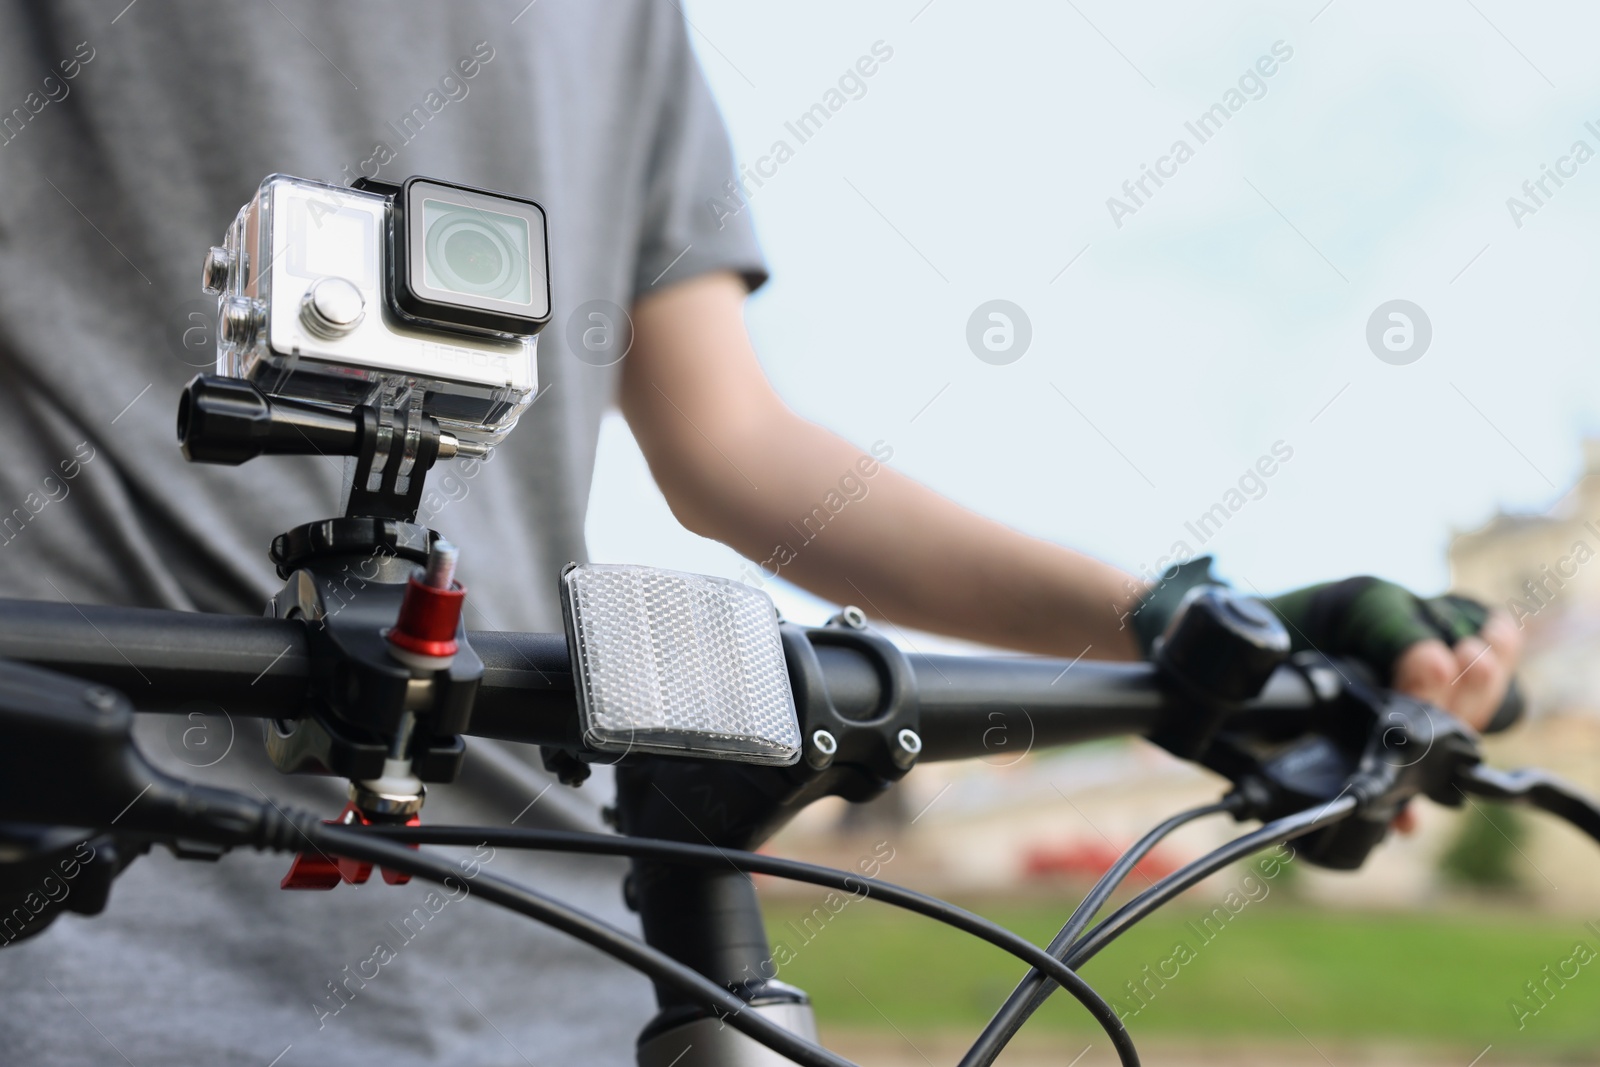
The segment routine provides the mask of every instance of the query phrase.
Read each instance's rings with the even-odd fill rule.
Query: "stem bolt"
[[[856,630],[867,630],[867,618],[863,610],[854,605],[847,605],[834,617],[848,628]]]
[[[837,740],[831,732],[818,728],[811,736],[809,745],[806,746],[805,755],[806,762],[815,769],[820,770],[827,768],[833,760],[838,748]]]
[[[893,754],[893,759],[896,765],[902,769],[909,769],[915,762],[922,750],[922,741],[919,735],[913,730],[908,728],[900,730],[896,738],[897,744]]]

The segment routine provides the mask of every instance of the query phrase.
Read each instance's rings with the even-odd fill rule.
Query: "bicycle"
[[[1541,771],[1500,772],[1481,764],[1476,734],[1440,710],[1376,687],[1357,665],[1307,653],[1289,659],[1282,626],[1261,605],[1212,588],[1191,599],[1148,664],[1122,665],[1029,658],[909,654],[897,648],[850,608],[820,628],[774,622],[801,742],[795,760],[729,761],[724,735],[675,753],[656,736],[632,752],[581,724],[586,685],[571,656],[597,634],[468,633],[454,616],[406,600],[442,562],[438,537],[399,518],[349,516],[307,526],[273,544],[287,586],[268,618],[0,600],[0,809],[13,858],[0,869],[0,885],[27,888],[83,841],[99,842],[70,908],[98,912],[120,867],[158,843],[180,858],[211,859],[240,846],[299,854],[301,877],[358,882],[373,870],[445,883],[461,873],[417,846],[474,844],[631,857],[628,898],[641,917],[642,941],[485,871],[473,878],[474,894],[557,928],[644,972],[656,983],[660,1011],[640,1036],[640,1064],[758,1064],[773,1056],[818,1067],[849,1062],[817,1045],[806,994],[773,978],[752,873],[821,885],[911,910],[990,941],[1030,967],[962,1063],[987,1065],[1054,988],[1066,988],[1106,1030],[1125,1065],[1139,1062],[1126,1028],[1076,970],[1132,925],[1208,875],[1255,851],[1292,840],[1307,861],[1344,870],[1359,867],[1405,802],[1420,794],[1450,806],[1470,795],[1525,802],[1567,820],[1600,842],[1600,806]],[[1226,798],[1167,819],[1123,853],[1044,950],[965,910],[879,879],[756,854],[752,850],[806,805],[826,795],[869,800],[922,762],[986,756],[997,701],[1031,724],[1035,748],[1140,735],[1233,781]],[[617,762],[617,835],[419,824],[416,808],[384,796],[362,796],[337,822],[163,774],[145,761],[129,735],[134,712],[168,712],[200,696],[224,704],[231,714],[268,719],[268,747],[281,769],[339,774],[370,787],[399,753],[424,781],[449,781],[471,735],[538,744],[565,781],[582,779],[585,758]],[[1090,923],[1137,861],[1180,825],[1219,813],[1263,824],[1160,880],[1091,928]],[[287,425],[307,414],[290,403],[246,395],[243,382],[200,377],[185,392],[181,432],[190,451],[238,446],[225,415],[245,401],[271,425]],[[422,669],[393,657],[386,634],[410,624],[437,641]],[[354,561],[370,576],[357,596],[328,611]],[[345,423],[340,447],[361,448],[361,414]]]

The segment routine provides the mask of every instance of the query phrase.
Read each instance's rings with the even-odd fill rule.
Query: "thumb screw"
[[[442,539],[435,542],[431,548],[423,578],[423,584],[433,588],[449,590],[452,586],[459,554],[459,549],[448,541]]]

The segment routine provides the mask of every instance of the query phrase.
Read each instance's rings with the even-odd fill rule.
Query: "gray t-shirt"
[[[201,257],[270,171],[341,182],[365,173],[390,181],[419,173],[531,197],[548,211],[555,314],[539,346],[540,397],[490,463],[435,470],[423,518],[460,545],[473,629],[558,630],[555,582],[561,564],[584,556],[583,526],[600,418],[613,399],[618,369],[580,361],[569,348],[567,320],[589,300],[627,306],[642,293],[710,270],[732,269],[758,285],[763,267],[745,214],[708,210],[733,172],[725,133],[671,2],[462,2],[135,0],[0,0],[0,596],[256,613],[277,584],[264,553],[275,532],[338,512],[340,467],[325,460],[263,457],[236,469],[184,464],[173,440],[176,395],[207,358],[192,347]],[[41,936],[0,948],[0,1044],[6,1064],[388,1064],[631,1063],[633,1036],[652,1011],[648,981],[581,946],[476,900],[431,909],[426,885],[341,887],[329,893],[280,892],[286,857],[235,855],[209,866],[156,853],[138,860],[118,882],[102,917],[64,916]],[[530,749],[473,741],[462,782],[432,791],[426,821],[594,827],[603,787],[553,788]],[[162,721],[141,722],[145,751],[172,770],[336,814],[341,783],[276,775],[265,760],[254,721],[213,728],[212,767]],[[500,850],[485,869],[526,880],[627,926],[616,862],[519,856]]]

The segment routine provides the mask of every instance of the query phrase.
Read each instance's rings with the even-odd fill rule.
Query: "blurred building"
[[[1449,557],[1453,588],[1505,609],[1516,619],[1525,639],[1525,658],[1521,675],[1535,716],[1600,716],[1600,608],[1600,439],[1584,442],[1585,471],[1575,486],[1542,515],[1497,514],[1477,530],[1458,533],[1452,541]]]

